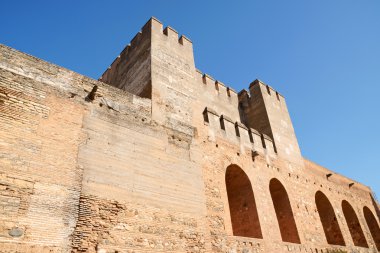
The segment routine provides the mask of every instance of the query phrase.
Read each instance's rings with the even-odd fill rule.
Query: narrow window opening
[[[267,84],[266,86],[267,92],[270,96],[271,95],[270,88]]]
[[[253,136],[252,135],[252,131],[250,130],[248,131],[250,142],[253,143],[254,143]]]
[[[204,122],[205,122],[209,123],[209,119],[207,110],[206,108],[203,112],[203,116]]]
[[[276,91],[276,96],[278,101],[280,101],[279,93]]]
[[[221,129],[225,131],[225,126],[223,116],[221,116],[220,119],[220,125]]]
[[[235,132],[237,137],[240,137],[239,127],[237,123],[235,123]]]
[[[231,92],[229,87],[227,87],[227,93],[228,97],[231,97]]]

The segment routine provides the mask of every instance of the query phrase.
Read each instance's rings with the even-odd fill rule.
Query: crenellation
[[[111,72],[115,70],[116,66],[120,63],[121,57],[121,55],[125,55],[127,54],[129,47],[130,49],[130,43],[122,52],[119,56],[115,58],[115,59],[102,75],[99,79],[99,81],[106,80],[107,80],[112,73]]]
[[[218,117],[220,117],[220,115],[214,110],[208,107],[206,107],[204,111],[208,113],[210,113]]]
[[[184,46],[190,46],[188,45],[192,46],[192,42],[189,38],[184,35],[181,35],[179,39],[179,43]]]
[[[215,88],[217,91],[218,98],[222,101],[225,101],[233,105],[237,105],[238,101],[238,97],[236,92],[230,88],[228,87],[223,83],[217,80],[216,82],[215,80]]]
[[[220,93],[218,94],[223,94],[228,91],[225,89],[227,88],[225,84],[217,80],[215,80],[215,89]]]
[[[229,117],[225,115],[221,115],[220,117],[220,121],[221,129],[223,130],[222,133],[226,138],[233,141],[238,139],[237,138],[235,128],[235,122]]]
[[[275,158],[275,149],[272,140],[267,136],[260,133],[254,129],[250,129],[240,122],[234,121],[229,117],[225,115],[220,115],[213,109],[206,107],[203,112],[203,117],[206,124],[211,132],[212,138],[215,141],[218,137],[224,138],[224,139],[233,143],[239,143],[239,147],[244,147],[248,149],[253,149],[257,151],[263,155],[268,154],[271,158]],[[268,148],[265,147],[268,145]]]
[[[249,130],[248,129],[245,125],[239,122],[235,122],[235,129],[239,138],[240,142],[244,145],[250,147],[252,147],[252,144]]]
[[[268,152],[268,155],[273,156],[277,153],[273,140],[268,136],[264,134],[262,134],[262,138],[265,144],[266,151]]]
[[[178,32],[173,28],[169,26],[168,26],[164,28],[163,33],[164,34],[171,40],[177,41],[179,40],[178,36]]]
[[[235,122],[235,125],[238,127],[248,131],[248,129],[245,125],[240,122]]]
[[[237,93],[233,88],[229,87],[227,87],[227,93],[228,97],[233,97],[231,96],[237,97],[238,94]]]
[[[147,22],[144,26],[145,26],[149,23],[152,23],[154,27],[161,27],[160,31],[161,29],[161,31],[163,30],[162,27],[163,27],[162,22],[158,19],[156,17],[152,16]]]
[[[131,50],[136,47],[137,47],[142,38],[142,31],[139,31],[132,39],[130,43],[130,48]]]
[[[310,161],[302,156],[284,97],[270,86],[257,79],[239,93],[208,75],[196,70],[191,40],[182,35],[178,40],[178,33],[169,26],[164,29],[161,22],[152,17],[97,81],[4,46],[0,44],[0,136],[1,142],[0,177],[0,252],[137,252],[265,252],[269,253],[292,252],[328,253],[333,251],[371,253],[380,251],[379,205],[369,187]]]
[[[127,44],[120,54],[117,58],[124,58],[128,57],[128,54],[131,49],[131,44],[129,44],[131,43]],[[112,64],[111,65],[112,67]]]
[[[195,85],[201,85],[195,88],[200,91],[199,98],[205,106],[219,107],[223,110],[219,111],[224,114],[229,115],[234,121],[241,120],[239,113],[238,103],[238,94],[232,88],[227,86],[218,80],[216,80],[211,76],[209,74],[203,73],[200,70],[196,69],[195,74]]]
[[[266,144],[263,144],[262,140],[261,136],[262,138],[262,134],[260,133],[256,130],[252,128],[249,128],[249,132],[250,132],[252,137],[253,143],[262,143],[262,147],[266,146],[264,145]]]
[[[202,77],[203,83],[207,85],[210,85],[210,87],[213,83],[215,85],[215,84],[216,80],[211,76],[208,74],[204,73]],[[215,87],[217,86],[215,86],[213,86]]]
[[[265,87],[266,93],[268,95],[271,97],[275,98],[279,101],[281,101],[280,97],[284,98],[284,96],[272,87],[269,85],[258,79],[256,79],[250,84],[249,88],[253,90],[253,88],[255,85],[259,85],[263,87]]]
[[[191,53],[193,48],[192,46],[192,42],[189,38],[184,35],[179,36],[178,32],[173,28],[169,26],[167,26],[162,30],[162,34],[164,34],[168,39],[168,40],[173,42],[173,43],[177,42],[179,46],[183,47],[183,48],[191,51]],[[162,27],[162,24],[161,25]]]

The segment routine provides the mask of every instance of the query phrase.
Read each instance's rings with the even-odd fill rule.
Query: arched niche
[[[248,177],[245,173],[239,166],[235,165],[231,165],[227,167],[225,178],[229,206],[232,226],[233,231],[233,235],[238,236],[257,238],[263,238],[260,223],[253,191],[251,183]]]
[[[279,180],[272,178],[269,187],[272,200],[277,218],[282,239],[285,243],[286,242],[296,243],[301,244],[297,228],[291,206],[288,195],[285,188]]]
[[[364,216],[369,229],[376,246],[377,250],[380,251],[380,230],[379,225],[374,215],[371,210],[367,207],[365,206],[363,209]]]
[[[334,210],[330,202],[326,196],[321,191],[317,191],[315,196],[315,200],[317,208],[323,228],[328,244],[345,246],[345,243]]]
[[[367,242],[361,226],[358,218],[352,206],[346,200],[342,200],[342,208],[345,219],[351,235],[354,245],[356,246],[368,248],[368,244]]]

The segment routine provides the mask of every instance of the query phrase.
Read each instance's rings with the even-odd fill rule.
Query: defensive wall
[[[263,252],[380,252],[379,207],[369,187],[336,173],[302,157],[287,108],[285,98],[273,88],[259,80],[252,82],[247,90],[238,92],[196,69],[191,39],[181,36],[171,27],[164,28],[157,19],[151,18],[97,81],[0,44],[0,252]]]

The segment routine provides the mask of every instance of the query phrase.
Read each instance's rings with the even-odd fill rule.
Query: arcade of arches
[[[233,164],[227,167],[225,177],[226,188],[230,213],[233,235],[238,236],[256,238],[263,238],[259,217],[252,186],[247,174],[238,166]],[[301,242],[287,191],[282,183],[277,178],[272,178],[269,183],[269,189],[277,219],[282,241],[287,242],[300,244]],[[326,239],[328,244],[346,246],[333,206],[325,194],[318,190],[315,195],[315,202]],[[354,245],[360,247],[369,248],[368,243],[363,231],[363,228],[354,209],[348,201],[343,200],[341,205],[348,229],[351,235]],[[380,252],[380,228],[373,213],[367,206],[363,208],[364,217],[376,247]]]

